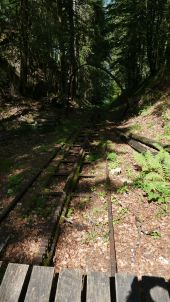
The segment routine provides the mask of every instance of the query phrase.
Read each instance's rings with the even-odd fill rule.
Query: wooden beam
[[[52,284],[54,273],[54,268],[52,267],[46,267],[38,266],[34,266],[33,269],[30,280],[26,295],[25,302],[48,302],[50,298],[50,296]]]
[[[89,272],[87,276],[87,302],[111,302],[110,286],[110,282],[109,278],[106,274],[102,273],[94,272]]]
[[[25,279],[28,271],[29,265],[19,264],[10,263],[7,268],[0,287],[0,301],[5,302],[15,302],[19,301],[19,299],[24,282]]]
[[[59,275],[59,277],[56,294],[55,301],[56,302],[81,302],[82,282],[82,277],[81,273],[77,271],[67,270],[63,270]]]
[[[116,296],[116,302],[140,302],[139,289],[139,285],[137,277],[133,275],[123,274],[118,273],[118,274],[115,275]]]

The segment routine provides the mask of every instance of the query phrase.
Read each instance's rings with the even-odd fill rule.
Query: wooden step
[[[59,273],[58,282],[55,276],[53,267],[34,266],[30,267],[24,264],[18,264],[10,263],[8,265],[0,286],[0,302],[15,302],[19,301],[34,302],[47,302],[51,301],[60,302],[81,302],[82,300],[85,302],[144,302],[170,302],[167,282],[162,278],[154,276],[145,276],[140,280],[134,275],[120,273],[111,278],[106,274],[99,272],[89,272],[85,277],[80,271],[64,269]],[[115,291],[115,300],[112,296]]]

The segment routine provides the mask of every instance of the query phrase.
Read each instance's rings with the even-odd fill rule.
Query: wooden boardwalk
[[[94,272],[87,273],[87,276],[83,276],[80,272],[72,270],[64,270],[58,275],[54,275],[54,267],[33,266],[33,267],[26,265],[9,263],[4,273],[0,287],[0,302],[15,302],[19,301],[34,302],[101,302],[163,302],[170,302],[167,284],[163,278],[155,277],[143,277],[140,282],[134,275],[120,274],[116,274],[114,278],[109,278],[106,274]]]

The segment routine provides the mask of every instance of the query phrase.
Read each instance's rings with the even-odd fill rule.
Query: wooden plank
[[[116,295],[116,302],[137,302],[142,300],[140,300],[139,289],[139,285],[137,277],[133,275],[123,274],[116,274],[115,277]]]
[[[59,275],[59,277],[56,294],[55,301],[56,302],[79,302],[81,301],[82,281],[82,275],[77,271],[67,270],[63,270]]]
[[[7,268],[0,287],[0,302],[17,302],[19,299],[24,282],[29,266],[27,265],[18,264],[10,263]]]
[[[146,302],[154,301],[155,302],[170,302],[170,299],[168,291],[168,287],[164,279],[159,277],[154,277],[144,276],[142,279],[142,285],[144,300]]]
[[[109,278],[106,274],[102,273],[94,272],[90,272],[87,276],[87,302],[109,302],[111,301],[110,286],[110,282]]]
[[[54,268],[52,267],[46,267],[38,266],[34,266],[32,272],[30,280],[25,299],[24,301],[29,302],[37,302],[42,301],[40,302],[45,302],[49,301],[51,290],[54,273]]]

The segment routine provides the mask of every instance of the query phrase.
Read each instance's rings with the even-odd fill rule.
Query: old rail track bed
[[[167,256],[168,250],[162,252],[159,266],[155,269],[147,256],[147,240],[143,243],[144,234],[157,230],[156,222],[153,229],[148,231],[148,217],[141,217],[143,204],[138,204],[139,199],[136,194],[142,195],[140,191],[128,193],[129,180],[119,176],[119,170],[114,174],[115,167],[114,162],[118,165],[117,158],[112,159],[113,168],[109,161],[114,152],[123,155],[127,153],[123,149],[128,148],[128,155],[130,150],[126,143],[121,141],[121,137],[114,130],[115,124],[110,124],[93,130],[86,128],[75,138],[74,143],[58,149],[58,151],[44,167],[42,172],[37,175],[35,182],[30,183],[29,189],[22,194],[22,199],[17,202],[15,207],[7,216],[1,225],[5,246],[1,259],[8,262],[15,262],[33,264],[43,264],[47,265],[54,263],[57,274],[63,268],[80,268],[84,274],[90,271],[101,271],[113,276],[116,272],[133,271],[141,276],[147,269],[143,266],[145,261],[149,263],[148,267],[150,272],[160,275],[159,270]],[[155,249],[159,247],[159,242],[155,245],[148,241],[150,245],[154,245],[154,252],[156,257]],[[162,274],[167,278],[168,274],[168,266]],[[136,201],[139,208],[135,210],[132,205]],[[125,162],[122,169],[127,169],[128,162]],[[125,239],[130,233],[129,239]],[[111,143],[106,143],[110,139]],[[155,210],[154,205],[151,210]],[[144,246],[144,256],[142,255]],[[133,200],[129,201],[132,196]]]
[[[32,226],[35,222],[38,233],[45,232],[48,239],[42,238],[42,242],[39,242],[39,249],[35,262],[42,262],[42,256],[45,252],[51,239],[48,234],[55,232],[51,230],[53,229],[59,218],[64,203],[71,191],[71,185],[73,188],[73,182],[77,180],[73,178],[80,167],[81,159],[83,155],[82,147],[74,145],[66,146],[60,148],[56,151],[54,153],[37,173],[33,177],[5,209],[3,209],[1,217],[1,231],[5,240],[11,234],[11,240],[15,244],[17,239],[17,245],[23,238],[21,234],[24,230],[25,238],[29,237],[28,233],[33,235],[31,228],[36,229]],[[17,221],[19,221],[19,229],[17,229]],[[36,221],[41,217],[40,221],[36,223]],[[43,184],[45,187],[41,188]],[[29,245],[29,241],[26,243]],[[22,224],[22,230],[21,227],[21,222]]]

